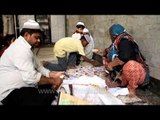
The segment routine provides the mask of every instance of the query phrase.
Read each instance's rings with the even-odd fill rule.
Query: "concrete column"
[[[51,15],[51,39],[52,43],[53,43],[60,39],[61,38],[65,37],[65,31],[66,33],[65,29],[66,25],[65,27],[65,15]]]
[[[3,36],[6,36],[8,34],[14,34],[15,33],[14,28],[14,26],[13,15],[2,15],[3,23]]]

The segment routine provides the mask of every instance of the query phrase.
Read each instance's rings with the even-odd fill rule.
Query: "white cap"
[[[85,26],[83,22],[78,22],[76,25],[76,26],[79,25]]]
[[[34,20],[29,19],[28,21],[24,23],[22,28],[33,29],[40,29],[40,25]]]
[[[83,33],[89,33],[89,30],[86,28],[84,28],[83,31]]]
[[[85,37],[85,38],[88,43],[92,40],[91,39],[89,35],[87,34],[83,36]]]
[[[81,36],[81,34],[79,33],[74,33],[72,36],[72,38],[76,38],[76,39],[80,40]]]

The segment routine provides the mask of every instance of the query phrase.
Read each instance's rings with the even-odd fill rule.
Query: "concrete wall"
[[[108,30],[111,25],[115,23],[119,23],[123,25],[126,29],[136,40],[142,52],[146,59],[146,62],[149,64],[151,72],[150,75],[155,78],[159,80],[160,80],[160,16],[158,15],[67,15],[67,36],[71,36],[74,30],[75,30],[75,26],[78,21],[80,21],[84,22],[86,26],[90,31],[92,35],[95,40],[95,48],[105,48],[109,46],[111,42],[110,39]]]

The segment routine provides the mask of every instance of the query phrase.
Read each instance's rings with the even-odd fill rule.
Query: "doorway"
[[[51,38],[51,34],[50,21],[50,15],[35,15],[35,19],[39,24],[41,28],[42,32],[42,34],[40,44],[41,46],[48,45],[52,44]]]

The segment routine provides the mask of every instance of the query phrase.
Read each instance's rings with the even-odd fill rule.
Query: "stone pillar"
[[[6,36],[8,34],[15,34],[14,28],[14,24],[13,15],[4,15],[2,16],[3,22],[3,36]]]
[[[65,37],[65,34],[66,30],[65,32],[66,27],[65,20],[65,15],[51,15],[51,39],[52,43],[53,43],[60,39],[61,38]]]

